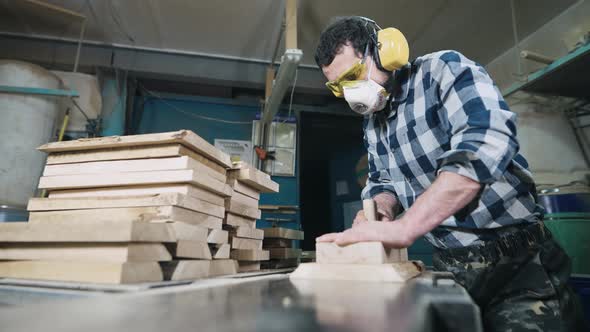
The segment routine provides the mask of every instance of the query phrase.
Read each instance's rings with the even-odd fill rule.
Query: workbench
[[[254,273],[188,282],[123,286],[101,286],[91,287],[73,284],[68,287],[59,287],[60,283],[45,283],[35,284],[14,280],[0,279],[0,319],[3,331],[110,331],[259,331],[434,331],[481,331],[479,310],[465,290],[446,275],[427,273],[404,284],[338,281],[290,280],[287,271]]]

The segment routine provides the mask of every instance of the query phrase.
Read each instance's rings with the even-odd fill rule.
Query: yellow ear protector
[[[378,67],[383,70],[390,71],[398,70],[408,63],[409,57],[409,47],[406,39],[402,32],[395,28],[391,28],[381,29],[373,20],[363,17],[358,17],[374,26],[371,28],[367,27],[368,29],[373,49],[373,56]]]

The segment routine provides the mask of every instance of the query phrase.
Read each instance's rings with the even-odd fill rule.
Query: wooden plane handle
[[[365,216],[369,221],[376,221],[378,220],[376,214],[376,207],[375,202],[371,199],[364,199],[363,202],[363,208]]]

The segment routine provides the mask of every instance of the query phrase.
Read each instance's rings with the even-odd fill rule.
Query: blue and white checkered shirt
[[[484,68],[455,51],[442,51],[420,57],[394,73],[394,86],[389,111],[385,110],[366,117],[364,121],[364,137],[369,159],[369,176],[362,194],[363,198],[370,198],[381,192],[388,192],[394,195],[405,210],[433,183],[441,170],[463,175],[484,185],[478,198],[425,236],[437,248],[453,248],[476,244],[497,236],[501,227],[538,221],[542,215],[542,209],[537,203],[535,186],[525,158],[518,153],[519,145],[516,136],[516,114],[511,111]]]

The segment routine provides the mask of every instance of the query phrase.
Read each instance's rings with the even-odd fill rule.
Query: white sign
[[[230,155],[232,162],[243,161],[249,164],[252,164],[252,155],[253,147],[251,141],[239,140],[215,139],[214,142],[214,146],[220,150]]]

